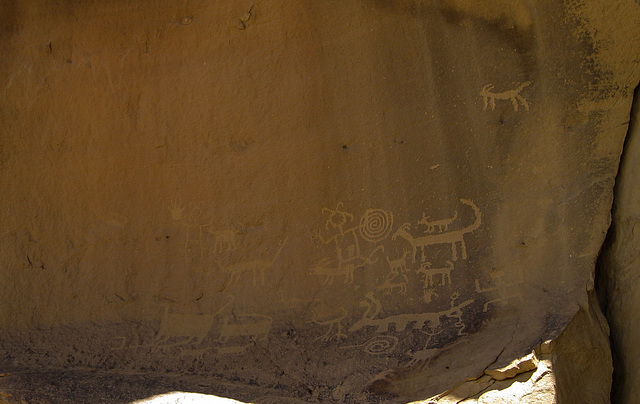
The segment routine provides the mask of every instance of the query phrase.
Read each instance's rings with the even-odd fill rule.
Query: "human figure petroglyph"
[[[312,311],[312,317],[309,322],[324,326],[328,325],[329,327],[326,333],[315,339],[318,340],[329,341],[335,338],[337,342],[342,339],[346,339],[347,335],[342,332],[342,321],[347,315],[347,311],[341,306],[337,311],[327,310],[326,307],[320,305],[313,308]]]
[[[235,316],[227,316],[224,320],[219,338],[220,343],[226,343],[231,337],[249,337],[252,339],[266,340],[270,331],[273,320],[270,316],[259,314],[242,314]]]
[[[467,259],[466,245],[464,239],[464,235],[472,232],[478,228],[482,222],[482,215],[478,207],[472,201],[465,199],[459,199],[462,203],[469,206],[473,209],[475,217],[474,222],[470,225],[466,227],[446,232],[415,237],[409,232],[412,227],[410,223],[405,223],[392,235],[392,240],[396,240],[399,237],[404,238],[413,247],[413,261],[415,264],[419,248],[420,249],[422,262],[426,261],[425,250],[427,246],[442,244],[447,244],[451,245],[452,253],[452,260],[455,261],[458,259],[458,245],[460,250],[460,255],[462,259]]]
[[[432,268],[430,262],[426,262],[420,265],[420,267],[415,272],[424,276],[424,288],[426,289],[436,285],[434,280],[436,276],[440,276],[440,286],[446,286],[447,282],[451,285],[451,272],[454,268],[453,262],[447,261],[447,266],[439,268]]]
[[[403,273],[407,271],[407,266],[406,268],[408,254],[411,252],[409,249],[403,249],[403,255],[399,258],[394,260],[390,260],[388,256],[385,257],[391,271],[396,272]]]
[[[495,110],[495,99],[504,100],[510,100],[513,106],[514,111],[518,111],[518,100],[526,110],[529,111],[529,106],[525,98],[520,95],[521,91],[526,87],[530,85],[532,81],[526,81],[516,88],[514,89],[498,93],[491,92],[494,87],[492,84],[488,84],[483,87],[480,94],[483,98],[484,110],[491,106],[491,110]]]
[[[286,238],[280,245],[278,250],[271,261],[261,260],[257,260],[242,262],[226,266],[225,266],[218,260],[218,265],[222,271],[229,274],[229,278],[228,281],[230,285],[235,285],[238,281],[241,275],[246,272],[252,272],[252,283],[255,287],[259,281],[260,286],[264,286],[265,282],[265,272],[271,268],[281,252],[287,240]]]
[[[456,221],[458,213],[456,210],[451,218],[436,220],[429,220],[430,218],[423,213],[422,215],[422,219],[417,222],[418,226],[419,225],[427,226],[423,233],[430,234],[435,233],[437,229],[438,233],[447,231],[450,225]]]
[[[368,326],[377,327],[376,332],[388,332],[392,324],[395,324],[396,332],[403,332],[408,326],[412,329],[420,329],[428,324],[433,328],[439,326],[441,317],[451,317],[458,318],[461,314],[461,309],[472,303],[474,300],[467,300],[467,301],[443,311],[432,313],[410,313],[394,315],[383,318],[375,318],[373,307],[380,302],[365,303],[368,308],[363,315],[364,316],[349,328],[349,332],[353,332]]]

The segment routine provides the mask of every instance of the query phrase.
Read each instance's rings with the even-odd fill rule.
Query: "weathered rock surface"
[[[640,339],[640,326],[637,320],[637,314],[640,307],[640,184],[638,180],[640,176],[640,103],[636,100],[631,116],[630,128],[625,144],[625,152],[617,182],[612,224],[604,250],[599,263],[600,277],[607,316],[612,328],[612,344],[614,349],[615,381],[612,397],[616,403],[637,402],[640,397],[640,349],[637,344]]]
[[[633,1],[501,1],[486,3],[468,0],[165,2],[161,0],[57,3],[29,0],[0,2],[0,94],[0,372],[0,389],[8,400],[56,402],[129,401],[176,389],[223,395],[245,401],[403,402],[429,399],[452,402],[451,391],[472,402],[607,402],[612,379],[607,326],[593,298],[594,266],[609,225],[614,183],[627,129],[633,90],[640,79],[640,7]]]

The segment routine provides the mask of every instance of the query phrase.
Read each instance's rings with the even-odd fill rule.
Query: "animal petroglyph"
[[[360,222],[359,229],[362,236],[365,240],[372,242],[378,242],[387,238],[391,231],[393,226],[393,214],[380,209],[367,209],[363,215]]]
[[[431,263],[429,262],[423,263],[415,272],[424,276],[424,288],[427,289],[435,285],[435,277],[438,276],[440,277],[440,286],[446,286],[447,282],[451,285],[451,272],[454,268],[453,262],[447,260],[447,266],[439,268],[431,268]]]
[[[219,339],[220,342],[225,343],[232,337],[249,337],[252,339],[266,340],[270,331],[273,319],[269,316],[258,314],[243,314],[233,317],[228,315],[224,320]]]
[[[227,266],[223,266],[220,261],[218,264],[222,271],[229,274],[229,285],[235,285],[243,273],[250,272],[252,273],[252,283],[255,287],[258,283],[262,286],[264,286],[265,280],[265,272],[272,267],[283,248],[286,242],[286,238],[281,244],[278,250],[271,261],[261,260],[257,260],[242,262]]]
[[[380,333],[384,332],[388,332],[393,323],[397,332],[403,332],[409,325],[411,329],[420,329],[428,324],[433,328],[439,326],[441,317],[452,317],[457,318],[461,313],[461,309],[472,303],[472,299],[467,301],[443,311],[432,313],[411,313],[394,315],[383,318],[376,318],[374,314],[376,311],[375,306],[381,306],[379,301],[364,302],[368,308],[363,315],[364,316],[349,328],[349,332],[353,332],[368,326],[377,327],[376,332]],[[367,296],[371,301],[371,296]]]
[[[347,317],[347,312],[343,307],[339,308],[337,312],[328,311],[322,306],[318,306],[312,310],[312,317],[310,322],[320,325],[329,327],[326,333],[315,340],[329,341],[334,338],[338,341],[347,338],[347,335],[342,332],[342,320]]]
[[[518,101],[521,103],[525,110],[529,111],[529,106],[525,98],[520,95],[521,91],[526,87],[530,85],[532,81],[526,81],[516,88],[498,93],[492,91],[494,87],[492,84],[488,84],[483,87],[480,94],[483,97],[484,111],[490,106],[493,111],[495,108],[495,100],[510,100],[513,106],[514,111],[518,111]]]
[[[233,252],[233,251],[237,250],[239,243],[238,237],[240,233],[234,230],[230,229],[217,229],[207,228],[205,231],[213,237],[213,244],[212,251],[215,253]]]
[[[503,279],[499,278],[495,281],[498,285],[494,287],[488,287],[482,288],[478,279],[475,280],[475,288],[478,293],[483,293],[492,292],[500,294],[500,297],[487,301],[483,304],[483,312],[488,312],[490,305],[495,305],[501,302],[513,299],[521,300],[521,292],[520,288],[522,281],[510,282],[504,282]]]
[[[458,245],[460,250],[460,255],[462,259],[467,259],[466,245],[464,239],[464,235],[476,230],[481,224],[482,220],[482,216],[480,210],[472,201],[464,199],[459,199],[462,203],[469,206],[473,209],[475,217],[474,222],[470,225],[466,227],[446,232],[434,234],[430,234],[418,237],[413,236],[409,231],[411,228],[411,224],[405,223],[393,234],[392,239],[395,240],[399,237],[404,238],[413,247],[413,262],[415,263],[419,248],[421,252],[421,260],[423,263],[426,259],[425,250],[427,246],[443,244],[447,244],[451,245],[452,253],[452,260],[455,261],[458,259]]]
[[[407,249],[403,249],[403,255],[399,258],[394,260],[390,260],[388,256],[386,256],[386,260],[392,272],[396,272],[403,273],[407,271],[407,266],[406,268],[407,260],[407,256],[411,251]]]
[[[450,225],[456,221],[458,213],[456,210],[451,218],[431,221],[429,219],[423,212],[422,219],[417,222],[418,225],[422,225],[426,226],[424,233],[431,234],[437,232],[442,232],[447,231]]]
[[[417,351],[409,351],[408,353],[412,358],[408,364],[412,366],[420,362],[427,361],[431,359],[437,355],[441,350],[440,348],[428,348],[429,345],[433,336],[440,334],[443,330],[441,329],[439,332],[435,333],[426,332],[421,330],[421,332],[428,336],[422,349]]]
[[[407,276],[403,273],[400,273],[395,271],[391,271],[387,276],[383,284],[375,289],[382,291],[387,295],[391,295],[396,288],[397,288],[400,294],[407,294],[407,285],[409,281]]]

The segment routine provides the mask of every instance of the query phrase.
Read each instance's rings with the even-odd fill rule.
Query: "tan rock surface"
[[[552,354],[553,381],[540,364],[514,377],[542,400],[552,390],[562,403],[574,359],[607,361],[606,329],[590,299],[596,259],[608,227],[613,185],[626,131],[633,90],[639,81],[640,7],[634,2],[512,1],[377,1],[166,2],[159,0],[62,2],[0,1],[4,18],[0,24],[0,288],[0,364],[13,375],[0,380],[0,389],[19,399],[63,400],[47,395],[46,381],[57,380],[74,402],[140,399],[179,386],[193,392],[216,393],[241,400],[377,402],[424,400],[528,355],[544,341],[559,339]],[[607,364],[583,380],[604,400],[610,382]],[[593,343],[598,355],[581,355],[574,348],[579,341]],[[518,399],[487,390],[477,401]],[[118,385],[112,390],[82,389],[87,386]]]

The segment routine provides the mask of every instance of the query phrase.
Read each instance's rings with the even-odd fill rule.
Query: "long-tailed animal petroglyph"
[[[473,300],[468,300],[458,305],[442,311],[433,313],[411,313],[394,315],[382,318],[376,318],[375,312],[379,311],[380,302],[371,300],[372,296],[368,295],[369,302],[364,302],[368,309],[364,312],[363,317],[349,328],[349,332],[353,332],[368,326],[375,327],[377,333],[388,332],[393,323],[397,332],[403,332],[409,325],[411,329],[420,329],[428,324],[432,328],[439,326],[441,317],[453,317],[457,318],[462,309],[473,302]]]
[[[407,272],[407,266],[406,268],[407,260],[407,256],[411,251],[407,249],[403,249],[403,254],[399,259],[390,260],[388,256],[385,257],[391,271],[396,272],[402,273]]]
[[[458,213],[456,210],[451,218],[436,220],[431,221],[429,217],[425,215],[425,213],[422,214],[422,219],[417,222],[418,226],[419,225],[427,226],[423,233],[431,234],[437,232],[439,233],[447,231],[450,225],[456,221]]]
[[[451,285],[451,272],[454,268],[453,262],[447,261],[447,266],[439,268],[431,268],[431,263],[427,262],[423,263],[415,272],[424,276],[424,288],[427,289],[435,285],[435,277],[438,276],[440,277],[440,286],[446,286],[447,282]]]
[[[451,245],[452,253],[452,260],[455,261],[458,259],[458,245],[460,250],[460,255],[462,259],[467,259],[466,245],[464,239],[464,235],[474,231],[482,224],[482,215],[478,207],[472,201],[465,199],[459,199],[462,203],[469,206],[473,209],[475,217],[474,222],[466,227],[446,232],[415,237],[408,231],[412,228],[410,223],[405,223],[393,234],[392,239],[395,240],[399,237],[404,238],[413,247],[413,261],[415,264],[418,251],[420,249],[422,263],[426,260],[425,250],[427,246],[443,244],[447,244]]]
[[[250,337],[251,339],[266,340],[270,331],[273,320],[270,316],[258,314],[243,314],[232,317],[228,315],[224,320],[219,338],[219,342],[226,343],[231,337]]]
[[[327,310],[322,306],[317,306],[312,311],[312,317],[309,322],[324,326],[329,326],[329,327],[326,333],[315,339],[318,340],[329,341],[334,338],[338,341],[347,338],[347,335],[342,332],[342,325],[341,323],[347,315],[347,311],[342,307],[335,311]]]
[[[387,295],[391,295],[397,287],[399,293],[403,294],[407,294],[407,285],[409,281],[408,277],[404,273],[400,273],[396,271],[392,271],[386,276],[384,283],[375,289],[382,291]]]
[[[518,100],[526,110],[529,111],[529,106],[525,98],[520,95],[521,91],[526,87],[530,85],[532,81],[526,81],[516,88],[498,93],[492,91],[494,87],[492,84],[488,84],[483,87],[480,94],[483,97],[484,111],[490,106],[493,111],[495,108],[495,99],[504,100],[510,100],[513,106],[514,111],[518,111]]]
[[[243,273],[250,272],[252,273],[252,283],[255,287],[258,283],[262,286],[264,286],[265,280],[265,272],[271,268],[281,252],[287,240],[285,239],[281,244],[278,250],[271,261],[261,260],[256,260],[238,263],[227,266],[223,266],[219,260],[218,265],[222,271],[229,274],[229,285],[235,285]]]

